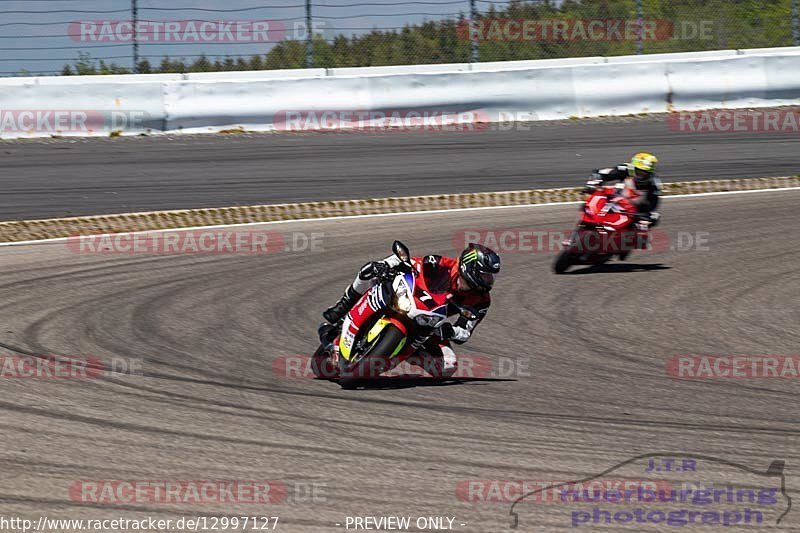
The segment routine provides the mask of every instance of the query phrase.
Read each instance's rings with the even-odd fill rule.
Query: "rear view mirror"
[[[392,247],[395,256],[397,256],[401,261],[405,263],[410,261],[410,252],[407,246],[401,242],[397,240],[395,240]]]

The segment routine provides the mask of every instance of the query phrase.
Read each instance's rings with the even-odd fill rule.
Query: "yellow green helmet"
[[[658,164],[658,158],[652,154],[644,152],[640,152],[633,156],[629,165],[629,175],[637,181],[637,184],[645,183],[651,180],[655,176],[655,172]]]

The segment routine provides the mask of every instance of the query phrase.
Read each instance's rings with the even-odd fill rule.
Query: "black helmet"
[[[492,250],[484,246],[477,244],[470,244],[461,254],[459,258],[459,272],[471,288],[484,291],[490,291],[494,282],[494,275],[499,273],[501,265],[499,255]]]

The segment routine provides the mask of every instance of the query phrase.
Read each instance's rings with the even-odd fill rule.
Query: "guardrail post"
[[[311,0],[306,0],[305,6],[306,18],[306,68],[313,68],[313,41],[312,18],[312,7]]]
[[[478,30],[477,23],[478,13],[476,5],[476,0],[470,0],[470,30],[471,52],[471,58],[470,62],[474,63],[479,62],[478,36]]]
[[[132,71],[135,75],[139,73],[139,49],[137,25],[138,25],[138,0],[132,0],[131,11],[132,9],[132,39],[133,67]]]
[[[644,20],[643,5],[643,0],[636,0],[636,15],[637,19],[636,28],[637,35],[636,50],[636,55],[642,55],[644,51],[643,34],[644,36],[643,27]]]

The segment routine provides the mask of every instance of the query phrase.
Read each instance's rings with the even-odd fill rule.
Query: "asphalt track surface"
[[[0,144],[0,220],[28,219],[173,209],[323,200],[578,186],[592,169],[625,161],[637,150],[656,152],[663,162],[661,175],[665,181],[793,175],[799,172],[800,137],[795,133],[749,133],[689,134],[670,130],[663,116],[519,124],[513,131],[294,134],[95,139],[51,139],[40,141],[5,141]]]
[[[456,531],[509,531],[509,503],[477,503],[460,500],[456,487],[468,480],[571,480],[596,475],[635,455],[662,452],[705,455],[761,471],[774,460],[785,460],[787,492],[800,491],[800,434],[796,379],[689,381],[668,377],[665,364],[674,355],[797,355],[800,247],[796,221],[800,190],[665,199],[663,229],[673,239],[708,231],[698,249],[634,253],[628,261],[557,277],[550,272],[552,253],[505,253],[490,315],[459,354],[493,361],[487,378],[452,384],[421,378],[384,380],[378,389],[346,391],[327,381],[285,377],[275,366],[283,357],[313,352],[320,309],[336,299],[362,261],[385,254],[393,237],[403,239],[415,253],[455,254],[452,236],[465,228],[551,230],[569,229],[575,221],[575,206],[548,206],[264,225],[284,235],[322,233],[324,250],[256,255],[181,255],[77,254],[60,242],[0,248],[3,354],[54,354],[139,361],[140,375],[111,374],[99,379],[3,379],[0,501],[3,516],[98,519],[230,515],[280,515],[279,531],[342,531],[347,515],[456,516]],[[287,500],[273,505],[122,502],[99,506],[72,501],[69,490],[76,480],[177,480],[282,480],[290,490]],[[569,505],[526,505],[520,514],[520,531],[571,531]],[[689,481],[719,484],[732,481],[731,469],[705,467]],[[305,483],[319,483],[318,501],[304,501],[292,492]],[[797,506],[781,523],[789,531],[800,527]],[[632,526],[631,530],[664,531],[664,526]],[[663,476],[677,484],[687,476],[671,472]],[[515,364],[511,373],[500,370],[498,361]],[[616,530],[594,525],[580,531]],[[739,529],[704,526],[703,531]]]

